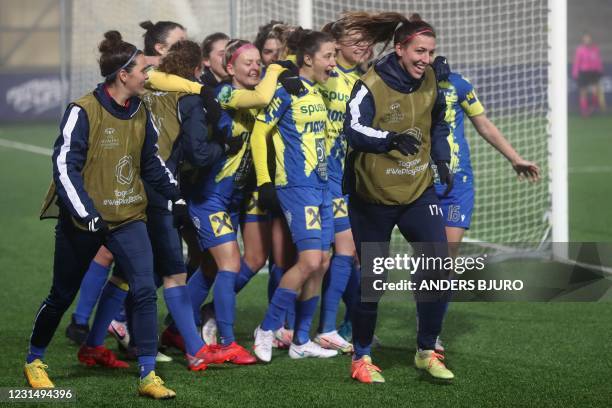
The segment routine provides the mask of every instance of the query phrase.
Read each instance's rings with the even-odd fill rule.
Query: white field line
[[[47,156],[51,156],[54,150],[50,149],[37,146],[13,141],[0,138],[0,146],[29,152],[41,155]]]

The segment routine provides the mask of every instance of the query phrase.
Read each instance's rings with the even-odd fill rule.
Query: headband
[[[242,53],[247,50],[257,48],[251,43],[247,43],[241,46],[233,52],[230,59],[227,64],[228,65],[233,64],[235,61],[240,55]]]
[[[422,34],[429,33],[434,34],[433,30],[428,28],[425,28],[425,29],[418,31],[405,38],[405,39],[400,42],[402,45],[408,42],[415,37]]]
[[[132,62],[139,52],[142,52],[138,49],[137,48],[127,61],[126,63],[125,63],[120,67],[112,73],[106,76],[107,79],[111,78],[117,74],[123,69],[124,69]]]

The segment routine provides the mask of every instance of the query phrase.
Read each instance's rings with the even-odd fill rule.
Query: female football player
[[[416,16],[409,19],[398,13],[371,14],[356,12],[345,15],[345,29],[369,44],[393,41],[394,51],[382,58],[356,83],[348,104],[344,128],[350,149],[346,162],[345,176],[346,188],[349,193],[349,214],[355,243],[362,267],[362,281],[359,300],[353,314],[353,343],[355,351],[351,369],[352,377],[363,383],[384,382],[380,369],[372,364],[370,353],[381,292],[373,288],[373,283],[386,275],[372,275],[372,265],[364,264],[363,256],[386,257],[393,228],[397,225],[403,236],[412,243],[415,253],[428,257],[446,257],[449,253],[438,199],[433,188],[433,175],[429,165],[430,157],[437,165],[441,182],[447,184],[447,194],[452,185],[452,175],[449,171],[450,151],[446,139],[450,131],[444,120],[445,106],[437,87],[436,79],[430,64],[437,44],[433,27]],[[446,293],[416,291],[418,319],[416,366],[441,379],[452,379],[454,374],[442,363],[443,357],[435,352],[435,341],[441,330],[447,299]],[[446,270],[417,270],[414,279],[418,287],[420,282],[438,278],[445,279]],[[364,241],[377,243],[371,253],[363,254],[361,245]],[[363,292],[362,288],[372,288],[370,292]]]
[[[55,144],[53,158],[53,175],[55,191],[50,194],[44,208],[48,209],[57,195],[59,208],[59,219],[57,225],[53,284],[50,293],[36,315],[24,372],[29,383],[33,388],[54,387],[46,373],[47,366],[43,363],[44,353],[65,311],[73,301],[87,267],[102,244],[108,248],[126,275],[135,298],[133,316],[140,375],[139,394],[155,398],[171,398],[175,395],[154,372],[157,347],[157,314],[152,251],[145,224],[147,200],[143,180],[173,204],[173,210],[178,216],[186,209],[174,179],[158,155],[156,146],[157,134],[149,114],[138,97],[143,91],[147,75],[144,54],[133,45],[125,42],[117,31],[108,31],[99,46],[101,75],[106,79],[95,90],[69,105],[61,124],[61,133]],[[116,359],[112,352],[101,345],[87,351],[93,363],[116,368],[126,368],[127,364]],[[115,286],[116,292],[123,289]]]
[[[334,254],[331,260],[329,272],[326,274],[321,299],[321,310],[318,333],[314,340],[323,347],[333,349],[346,353],[352,352],[352,345],[336,332],[336,315],[341,297],[346,291],[348,296],[357,292],[355,285],[359,282],[358,269],[354,262],[356,253],[348,215],[347,199],[342,193],[342,182],[346,152],[346,140],[342,131],[346,110],[346,104],[349,99],[353,86],[362,74],[358,66],[370,55],[370,47],[363,43],[359,43],[359,39],[345,31],[342,19],[324,26],[323,31],[331,34],[336,41],[336,68],[327,82],[318,86],[327,108],[328,121],[326,130],[327,136],[326,142],[328,153],[329,188],[332,200],[334,217]],[[347,302],[347,315],[349,315],[353,299]],[[352,283],[351,289],[346,290],[349,279]]]
[[[329,265],[329,250],[333,236],[331,200],[327,185],[327,162],[325,140],[326,107],[315,84],[326,82],[335,66],[335,50],[333,37],[325,33],[297,28],[292,34],[289,41],[297,51],[296,60],[305,91],[297,96],[290,95],[281,86],[277,90],[271,104],[258,116],[251,141],[260,202],[264,208],[274,208],[279,202],[298,252],[297,263],[284,274],[272,298],[262,324],[256,328],[254,350],[258,358],[266,363],[270,361],[275,332],[282,327],[286,309],[296,304],[296,320],[295,333],[289,351],[290,358],[318,357],[323,358],[337,356],[336,350],[326,350],[310,340],[309,331],[318,300],[323,276]],[[276,128],[273,141],[276,157],[276,173],[273,186],[269,173],[267,154],[267,139]]]

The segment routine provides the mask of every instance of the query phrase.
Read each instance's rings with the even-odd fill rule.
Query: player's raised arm
[[[536,163],[523,159],[492,121],[487,116],[484,112],[476,116],[470,116],[470,119],[478,132],[485,140],[499,151],[511,164],[518,176],[520,180],[525,178],[532,182],[537,182],[540,177],[540,168]]]

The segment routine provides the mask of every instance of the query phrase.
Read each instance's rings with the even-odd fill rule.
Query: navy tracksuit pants
[[[157,325],[156,286],[154,281],[152,248],[147,232],[147,227],[143,221],[136,221],[117,228],[104,237],[81,230],[74,225],[66,210],[62,210],[55,231],[55,248],[52,286],[49,294],[43,302],[36,315],[30,343],[37,347],[47,347],[51,340],[65,312],[72,303],[78,291],[85,272],[101,245],[105,245],[112,253],[116,262],[124,272],[134,298],[132,314],[134,339],[139,356],[155,356],[157,352]]]
[[[422,254],[427,257],[448,257],[448,249],[444,222],[437,197],[432,186],[415,201],[407,205],[385,205],[366,203],[353,193],[349,198],[349,215],[354,239],[359,259],[362,260],[362,243],[381,243],[367,247],[380,253],[367,255],[387,257],[393,228],[397,225],[404,238],[412,244],[416,254]],[[428,292],[416,295],[418,322],[417,343],[419,348],[425,350],[434,350],[436,339],[442,328],[442,324],[448,301],[448,294]],[[385,279],[385,275],[375,275],[370,271],[363,270],[366,265],[362,265],[362,280],[352,318],[353,334],[353,341],[357,348],[370,348],[376,324],[378,305],[382,292],[377,299],[362,299],[362,288],[371,287],[374,279]],[[417,283],[424,279],[446,276],[447,271],[417,271],[412,280]]]

